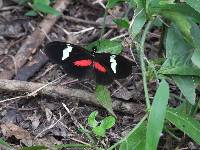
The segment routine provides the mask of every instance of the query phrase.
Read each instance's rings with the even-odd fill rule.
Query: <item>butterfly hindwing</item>
[[[117,64],[116,67],[116,73],[114,73],[114,78],[116,79],[120,79],[125,78],[131,74],[132,72],[132,70],[133,62],[120,55],[113,55],[115,56],[114,59],[114,61],[115,59]],[[115,64],[114,62],[111,62],[111,66],[112,68],[112,63]],[[113,56],[112,54],[111,57]]]
[[[95,60],[97,59],[98,61],[102,63],[102,65],[106,66],[107,72],[108,75],[115,79],[119,79],[124,78],[130,75],[132,71],[132,68],[133,62],[127,59],[122,56],[108,53],[102,53],[98,54],[98,52],[95,56]]]
[[[110,67],[109,58],[110,58],[108,53],[96,53],[95,56],[94,60],[94,64],[96,63],[97,63],[105,69],[100,70],[102,69],[98,69],[102,67],[98,67],[98,65],[95,66],[95,64],[94,66],[95,78],[96,82],[100,84],[105,85],[112,83],[114,74],[113,73],[110,69],[109,65]]]

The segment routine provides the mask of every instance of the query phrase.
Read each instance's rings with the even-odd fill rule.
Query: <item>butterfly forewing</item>
[[[57,41],[53,41],[55,42],[49,42],[51,43],[47,44],[44,51],[45,53],[49,58],[49,59],[55,63],[60,64],[63,68],[65,72],[72,76],[76,78],[84,78],[89,75],[88,73],[92,68],[92,56],[88,51],[83,48],[69,43]]]

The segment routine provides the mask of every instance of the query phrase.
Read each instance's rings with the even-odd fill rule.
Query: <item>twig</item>
[[[28,94],[23,96],[19,96],[12,98],[7,99],[0,101],[0,103],[2,103],[14,100],[23,98],[27,98],[32,96],[36,96],[37,93],[41,90],[47,86],[56,82],[66,76],[66,74],[56,79],[49,83],[45,84],[44,85],[40,87]]]
[[[55,65],[52,65],[46,69],[43,73],[35,78],[34,81],[36,81],[47,74],[49,72],[55,67],[57,66],[57,64],[53,64]]]
[[[90,104],[101,107],[101,106],[96,100],[95,94],[78,89],[66,88],[65,88],[61,86],[56,86],[48,84],[48,87],[46,84],[29,82],[24,81],[10,80],[6,80],[0,79],[0,90],[5,90],[9,92],[26,92],[31,93],[27,95],[30,96],[34,96],[35,93],[40,94],[47,95],[53,97],[58,98],[62,97],[68,99],[69,97],[71,102],[72,101],[77,101],[77,99],[84,103]],[[130,114],[134,114],[137,112],[144,112],[145,107],[143,104],[139,104],[131,102],[123,102],[113,98],[113,103],[112,103],[114,111],[115,110],[121,112]],[[0,103],[7,102],[4,100],[2,101],[0,101]],[[26,97],[27,99],[27,96],[25,96],[22,98]],[[75,98],[70,98],[72,97],[74,97]],[[20,98],[21,97],[17,98],[20,99]],[[14,98],[11,99],[14,100]]]
[[[122,34],[118,36],[114,37],[110,39],[111,41],[116,40],[120,38],[122,38],[129,35],[128,33],[123,33],[125,34]]]
[[[53,128],[56,124],[60,122],[60,120],[62,120],[65,116],[67,114],[62,115],[58,120],[54,121],[56,122],[53,121],[50,126],[49,126],[36,135],[34,139],[37,139],[39,137],[45,132]]]

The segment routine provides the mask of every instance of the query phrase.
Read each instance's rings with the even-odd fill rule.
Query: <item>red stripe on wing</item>
[[[106,72],[106,68],[99,63],[98,62],[94,62],[94,68],[101,72],[105,73]]]
[[[87,67],[91,65],[92,64],[92,60],[80,60],[73,62],[74,65],[80,67]]]

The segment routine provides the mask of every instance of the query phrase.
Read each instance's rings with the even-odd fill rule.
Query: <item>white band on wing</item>
[[[110,58],[111,68],[116,75],[116,69],[117,63],[115,59],[116,55],[111,55]]]
[[[69,53],[72,51],[73,47],[72,47],[68,45],[67,44],[67,48],[64,49],[63,52],[62,60],[64,60],[69,57]]]

